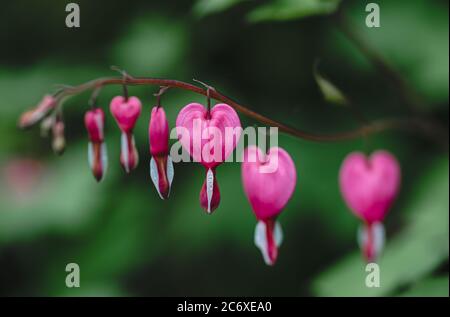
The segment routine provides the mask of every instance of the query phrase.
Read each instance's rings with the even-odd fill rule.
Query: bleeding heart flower
[[[196,162],[200,162],[206,169],[206,178],[200,193],[200,202],[203,209],[210,213],[218,207],[220,200],[220,193],[216,178],[215,170],[217,166],[224,162],[233,151],[239,139],[242,130],[239,118],[237,114],[233,108],[226,104],[217,104],[209,111],[202,105],[198,103],[191,103],[184,107],[177,116],[176,124],[178,137],[182,145],[190,154]]]
[[[280,224],[275,220],[289,200],[293,193],[296,185],[296,169],[294,163],[288,153],[280,147],[272,147],[265,155],[257,146],[249,146],[244,152],[244,156],[242,164],[242,180],[245,193],[252,207],[254,213],[258,221],[255,231],[254,240],[257,247],[261,250],[265,263],[269,265],[274,265],[276,261],[278,253],[278,248],[282,241],[282,232]]]
[[[169,154],[168,139],[169,141],[169,128],[168,123],[164,109],[161,107],[156,106],[152,109],[149,127],[149,138],[151,158],[150,165],[150,175],[159,195],[163,199],[167,199],[170,193],[171,184],[174,176],[174,172],[172,160]]]
[[[29,127],[33,125],[45,117],[50,110],[54,109],[57,104],[57,100],[51,95],[45,95],[36,107],[23,113],[20,118],[18,123],[20,128],[25,128]]]
[[[135,143],[134,137],[132,132],[136,122],[141,112],[141,103],[138,98],[133,96],[128,98],[121,96],[115,96],[110,103],[110,110],[118,125],[122,132],[121,141],[121,149],[120,162],[126,172],[128,173],[137,167],[139,158]]]
[[[401,174],[399,164],[393,155],[386,151],[377,151],[368,158],[362,153],[355,152],[348,155],[341,166],[339,178],[341,191],[345,201],[354,214],[360,218],[365,222],[365,227],[360,229],[359,238],[360,244],[366,259],[370,262],[375,260],[380,253],[384,242],[384,231],[382,223],[387,213],[390,209],[399,191]]]
[[[106,174],[107,166],[107,153],[106,146],[104,142],[104,125],[105,119],[103,110],[100,108],[96,108],[86,112],[84,119],[85,124],[88,134],[90,141],[88,145],[88,161],[94,176],[97,181],[101,181]]]

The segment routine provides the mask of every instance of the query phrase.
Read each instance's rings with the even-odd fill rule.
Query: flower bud
[[[52,116],[48,116],[48,117],[42,120],[40,127],[40,133],[42,137],[47,137],[54,124],[55,120],[56,119]]]
[[[174,174],[173,164],[169,152],[168,142],[169,140],[169,127],[164,108],[155,106],[152,110],[149,126],[149,138],[151,159],[150,164],[150,175],[159,195],[163,199],[167,199],[169,195]]]
[[[57,104],[57,101],[54,96],[50,95],[45,95],[41,101],[40,101],[36,107],[23,113],[20,118],[18,124],[20,128],[27,128],[33,125],[42,119],[47,115],[50,110],[54,109]]]
[[[96,108],[86,112],[84,119],[86,128],[88,132],[89,139],[90,141],[88,145],[88,159],[92,172],[94,176],[97,181],[101,181],[104,177],[106,173],[108,160],[107,159],[107,153],[106,146],[104,142],[104,125],[105,119],[103,110],[100,108]]]
[[[53,136],[52,143],[52,148],[54,152],[58,155],[62,155],[64,152],[66,143],[65,139],[64,130],[64,125],[63,121],[59,120],[58,120],[53,124],[52,131]]]

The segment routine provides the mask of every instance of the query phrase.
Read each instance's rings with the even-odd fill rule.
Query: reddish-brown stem
[[[161,107],[161,96],[171,87],[167,86],[162,86],[158,92],[159,93],[152,94],[157,98],[156,102],[156,106],[157,108]]]
[[[207,106],[207,111],[206,118],[209,119],[211,118],[211,113],[210,115],[211,107],[211,96],[210,92],[215,90],[212,86],[208,85],[205,83],[199,80],[194,79],[192,80],[202,85],[206,88]]]
[[[393,119],[388,119],[370,122],[354,130],[332,134],[316,134],[307,132],[287,125],[267,117],[252,110],[247,107],[240,104],[228,97],[218,92],[214,89],[204,89],[189,83],[176,80],[144,77],[136,77],[126,76],[125,78],[109,77],[96,79],[77,86],[66,87],[58,92],[57,97],[60,99],[72,95],[78,94],[87,90],[96,89],[108,85],[150,85],[165,86],[173,88],[177,88],[193,92],[201,95],[208,96],[208,90],[211,98],[226,103],[241,113],[268,126],[278,127],[280,131],[284,132],[298,138],[318,142],[326,142],[348,140],[364,136],[370,134],[392,129],[409,130],[413,132],[418,132],[438,142],[444,141],[441,132],[432,125],[419,118]]]

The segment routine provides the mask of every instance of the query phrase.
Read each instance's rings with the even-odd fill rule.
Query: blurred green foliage
[[[292,0],[275,0],[256,8],[250,13],[248,17],[250,21],[255,22],[275,20],[286,20],[297,19],[316,15],[329,14],[334,12],[337,8],[340,0],[304,0],[300,1]]]
[[[211,14],[223,11],[239,3],[245,1],[249,1],[247,0],[198,0],[195,4],[193,8],[193,13],[199,17],[202,17]]]
[[[83,94],[68,100],[64,111],[68,147],[63,157],[52,156],[48,139],[40,139],[38,130],[18,131],[15,124],[21,112],[35,103],[43,94],[56,90],[55,84],[77,84],[98,77],[115,74],[108,67],[115,64],[136,76],[164,77],[189,81],[193,78],[202,80],[260,113],[294,126],[318,133],[330,133],[352,129],[357,126],[348,108],[327,106],[314,78],[313,65],[317,58],[321,59],[320,71],[331,85],[340,88],[369,119],[409,115],[409,110],[400,103],[397,93],[360,52],[335,26],[331,16],[339,3],[354,24],[357,32],[392,64],[427,102],[426,114],[448,127],[448,3],[444,1],[378,1],[381,8],[381,29],[365,28],[365,2],[320,0],[222,1],[142,1],[105,3],[81,0],[81,29],[65,28],[65,2],[19,0],[4,4],[0,13],[0,40],[5,44],[0,55],[0,295],[120,296],[141,295],[261,295],[376,296],[394,295],[413,296],[448,296],[448,154],[427,139],[417,135],[391,131],[372,136],[366,141],[362,140],[334,143],[311,143],[280,134],[279,144],[290,153],[297,166],[298,183],[294,196],[279,219],[286,234],[277,265],[271,268],[265,266],[258,249],[253,245],[253,232],[256,221],[242,190],[239,163],[222,164],[217,172],[222,198],[220,208],[210,217],[199,207],[198,194],[206,173],[199,164],[180,163],[175,166],[175,177],[170,199],[164,202],[159,199],[149,177],[148,122],[157,87],[130,87],[130,92],[140,97],[145,106],[135,133],[141,161],[137,171],[126,177],[119,165],[119,133],[110,115],[106,123],[109,168],[104,182],[96,185],[87,164],[87,139],[82,120],[90,94]],[[365,272],[355,239],[358,223],[342,201],[337,182],[338,170],[344,157],[353,150],[370,150],[385,148],[397,156],[402,165],[403,183],[400,196],[386,221],[387,243],[381,262],[381,289],[363,288]],[[171,127],[181,106],[193,101],[204,102],[204,98],[184,91],[170,90],[162,99]],[[65,288],[65,265],[72,261],[81,266],[81,289]],[[119,87],[107,87],[101,91],[99,102],[106,110],[110,99],[121,91]],[[36,161],[40,165],[26,173],[17,172],[24,160]],[[241,115],[243,126],[260,124]]]

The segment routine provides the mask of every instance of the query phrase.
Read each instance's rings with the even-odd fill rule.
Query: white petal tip
[[[158,193],[159,196],[163,201],[164,199],[160,192],[159,187],[159,176],[157,168],[156,163],[153,157],[152,157],[150,161],[150,176],[155,187]]]
[[[375,222],[369,228],[366,224],[362,224],[358,229],[357,238],[360,249],[364,251],[368,248],[373,249],[373,253],[369,261],[372,262],[376,262],[376,260],[381,254],[383,250],[385,241],[385,232],[384,225],[380,222]],[[368,246],[369,241],[372,241],[373,245],[372,246]]]
[[[254,241],[255,245],[259,248],[262,254],[265,264],[269,266],[273,266],[274,262],[270,259],[269,254],[267,237],[266,224],[264,221],[258,221],[255,230],[254,237]],[[283,239],[283,235],[282,231],[281,226],[278,221],[277,223],[276,221],[273,233],[274,237],[275,244],[278,248],[281,244]]]

